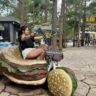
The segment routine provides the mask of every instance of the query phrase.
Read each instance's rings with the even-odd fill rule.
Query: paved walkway
[[[77,90],[75,94],[75,96],[96,96],[96,47],[94,46],[89,46],[91,47],[86,47],[74,48],[70,48],[64,49],[64,55],[65,57],[63,61],[61,61],[61,66],[63,63],[63,65],[72,69],[75,71],[78,81],[78,86]]]
[[[96,47],[81,47],[79,48],[68,48],[64,49],[64,60],[63,60],[59,63],[64,66],[68,67],[74,70],[76,74],[78,81],[78,87],[75,93],[75,96],[96,96],[96,63],[95,65],[96,61]],[[9,81],[9,80],[2,76],[0,76],[0,96],[52,96],[47,90],[40,86],[38,87],[33,88],[33,86],[27,86],[15,84]]]

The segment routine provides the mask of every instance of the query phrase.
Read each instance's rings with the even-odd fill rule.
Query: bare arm
[[[30,38],[30,35],[26,35],[24,34],[22,35],[21,36],[21,40],[24,41]]]
[[[31,33],[31,37],[34,37],[34,40],[39,40],[43,39],[43,36],[36,36],[36,34],[35,33]]]
[[[43,36],[38,36],[34,37],[35,40],[39,40],[43,39]]]
[[[23,34],[21,36],[21,40],[24,41],[30,38],[34,38],[34,40],[39,40],[43,39],[43,36],[33,36],[36,34],[32,33],[31,35],[27,35]]]

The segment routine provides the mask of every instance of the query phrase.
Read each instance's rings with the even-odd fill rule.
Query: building
[[[0,17],[0,37],[4,38],[3,39],[3,41],[14,42],[16,41],[17,32],[19,31],[20,27],[20,23],[17,19],[16,21],[16,18],[12,17]]]

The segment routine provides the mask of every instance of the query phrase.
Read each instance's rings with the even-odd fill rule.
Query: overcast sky
[[[57,8],[59,12],[61,8],[61,4],[62,0],[57,0]]]
[[[57,11],[60,12],[61,10],[61,6],[62,0],[57,0]],[[89,5],[92,1],[88,1],[87,4],[88,7]]]
[[[62,0],[57,0],[57,7],[58,11],[60,11]],[[88,1],[87,4],[88,7],[89,5],[92,1]]]

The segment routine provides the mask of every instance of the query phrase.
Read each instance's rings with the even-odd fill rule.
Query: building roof
[[[15,19],[17,18],[11,17],[0,17],[0,22],[15,22],[20,24],[19,20]]]

